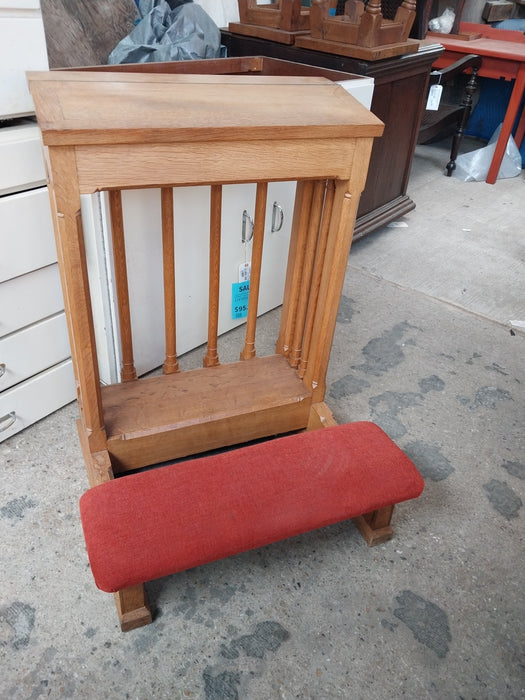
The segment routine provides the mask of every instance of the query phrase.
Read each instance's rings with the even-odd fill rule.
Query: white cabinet
[[[32,113],[33,105],[26,83],[25,70],[47,70],[47,58],[43,27],[38,0],[0,0],[0,425],[0,442],[74,399],[76,395],[55,246],[39,129],[31,118],[19,118]]]
[[[38,321],[62,311],[64,306],[57,263],[12,279],[0,284],[0,338],[4,337]]]
[[[44,174],[38,128],[30,123],[0,129],[0,207],[0,343],[0,441],[14,434],[75,398],[75,391],[70,353],[47,189],[43,184]]]
[[[16,433],[75,398],[75,388],[54,239],[47,189],[45,185],[39,130],[34,124],[24,123],[0,129],[0,203],[0,337],[0,441]]]
[[[56,253],[47,187],[40,188],[14,194],[0,198],[0,218],[2,229],[2,249],[0,259],[0,283],[7,280],[56,262]]]
[[[0,119],[16,117],[33,113],[34,109],[25,76],[26,70],[47,70],[48,65],[44,29],[38,0],[0,0]]]
[[[64,313],[59,313],[58,315],[45,319],[8,336],[0,338],[0,357],[2,361],[0,383],[2,390],[10,388],[62,361],[70,358],[70,350],[67,331],[67,327]]]
[[[0,442],[34,423],[58,408],[72,401],[75,397],[72,391],[73,379],[72,361],[69,359],[29,379],[17,386],[0,393]]]

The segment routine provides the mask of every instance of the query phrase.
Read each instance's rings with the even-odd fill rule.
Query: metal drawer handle
[[[271,231],[272,233],[280,231],[283,225],[284,219],[284,213],[282,208],[276,201],[273,203],[272,216],[272,220]]]
[[[244,209],[242,219],[242,225],[241,242],[246,243],[250,242],[253,238],[254,224],[252,217],[251,218],[246,209],[245,211]]]
[[[0,418],[0,433],[6,430],[13,425],[16,420],[16,415],[15,410],[5,415]]]
[[[0,378],[4,375],[6,371],[6,367],[5,363],[0,363]]]

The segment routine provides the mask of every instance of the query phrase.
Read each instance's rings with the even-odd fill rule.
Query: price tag
[[[443,90],[443,86],[439,84],[435,84],[430,87],[426,107],[426,109],[432,111],[437,111],[439,107],[441,96]]]
[[[232,283],[232,319],[240,319],[247,318],[249,293],[250,286],[249,281],[236,283]]]
[[[251,272],[251,262],[246,262],[239,265],[239,283],[249,281]]]

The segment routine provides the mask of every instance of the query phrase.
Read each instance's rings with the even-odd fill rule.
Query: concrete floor
[[[76,406],[72,404],[1,444],[0,527],[2,554],[0,616],[1,698],[264,699],[408,698],[525,699],[524,518],[525,480],[525,238],[525,180],[523,175],[494,184],[464,183],[442,176],[447,151],[442,144],[417,148],[409,191],[418,207],[399,222],[353,244],[330,364],[329,402],[339,422],[366,419],[379,423],[416,463],[427,483],[422,497],[396,508],[394,540],[370,550],[350,521],[161,580],[147,586],[157,614],[153,625],[122,635],[111,596],[95,589],[88,566],[76,504],[87,483],[75,429]],[[278,312],[271,312],[260,324],[275,329]]]

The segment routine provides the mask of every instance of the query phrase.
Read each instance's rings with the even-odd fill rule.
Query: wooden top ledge
[[[231,141],[348,138],[381,136],[384,124],[339,86],[326,78],[287,76],[252,76],[114,73],[110,72],[53,71],[28,73],[28,80],[44,142],[48,146],[61,146],[142,143],[161,143],[183,141]]]

